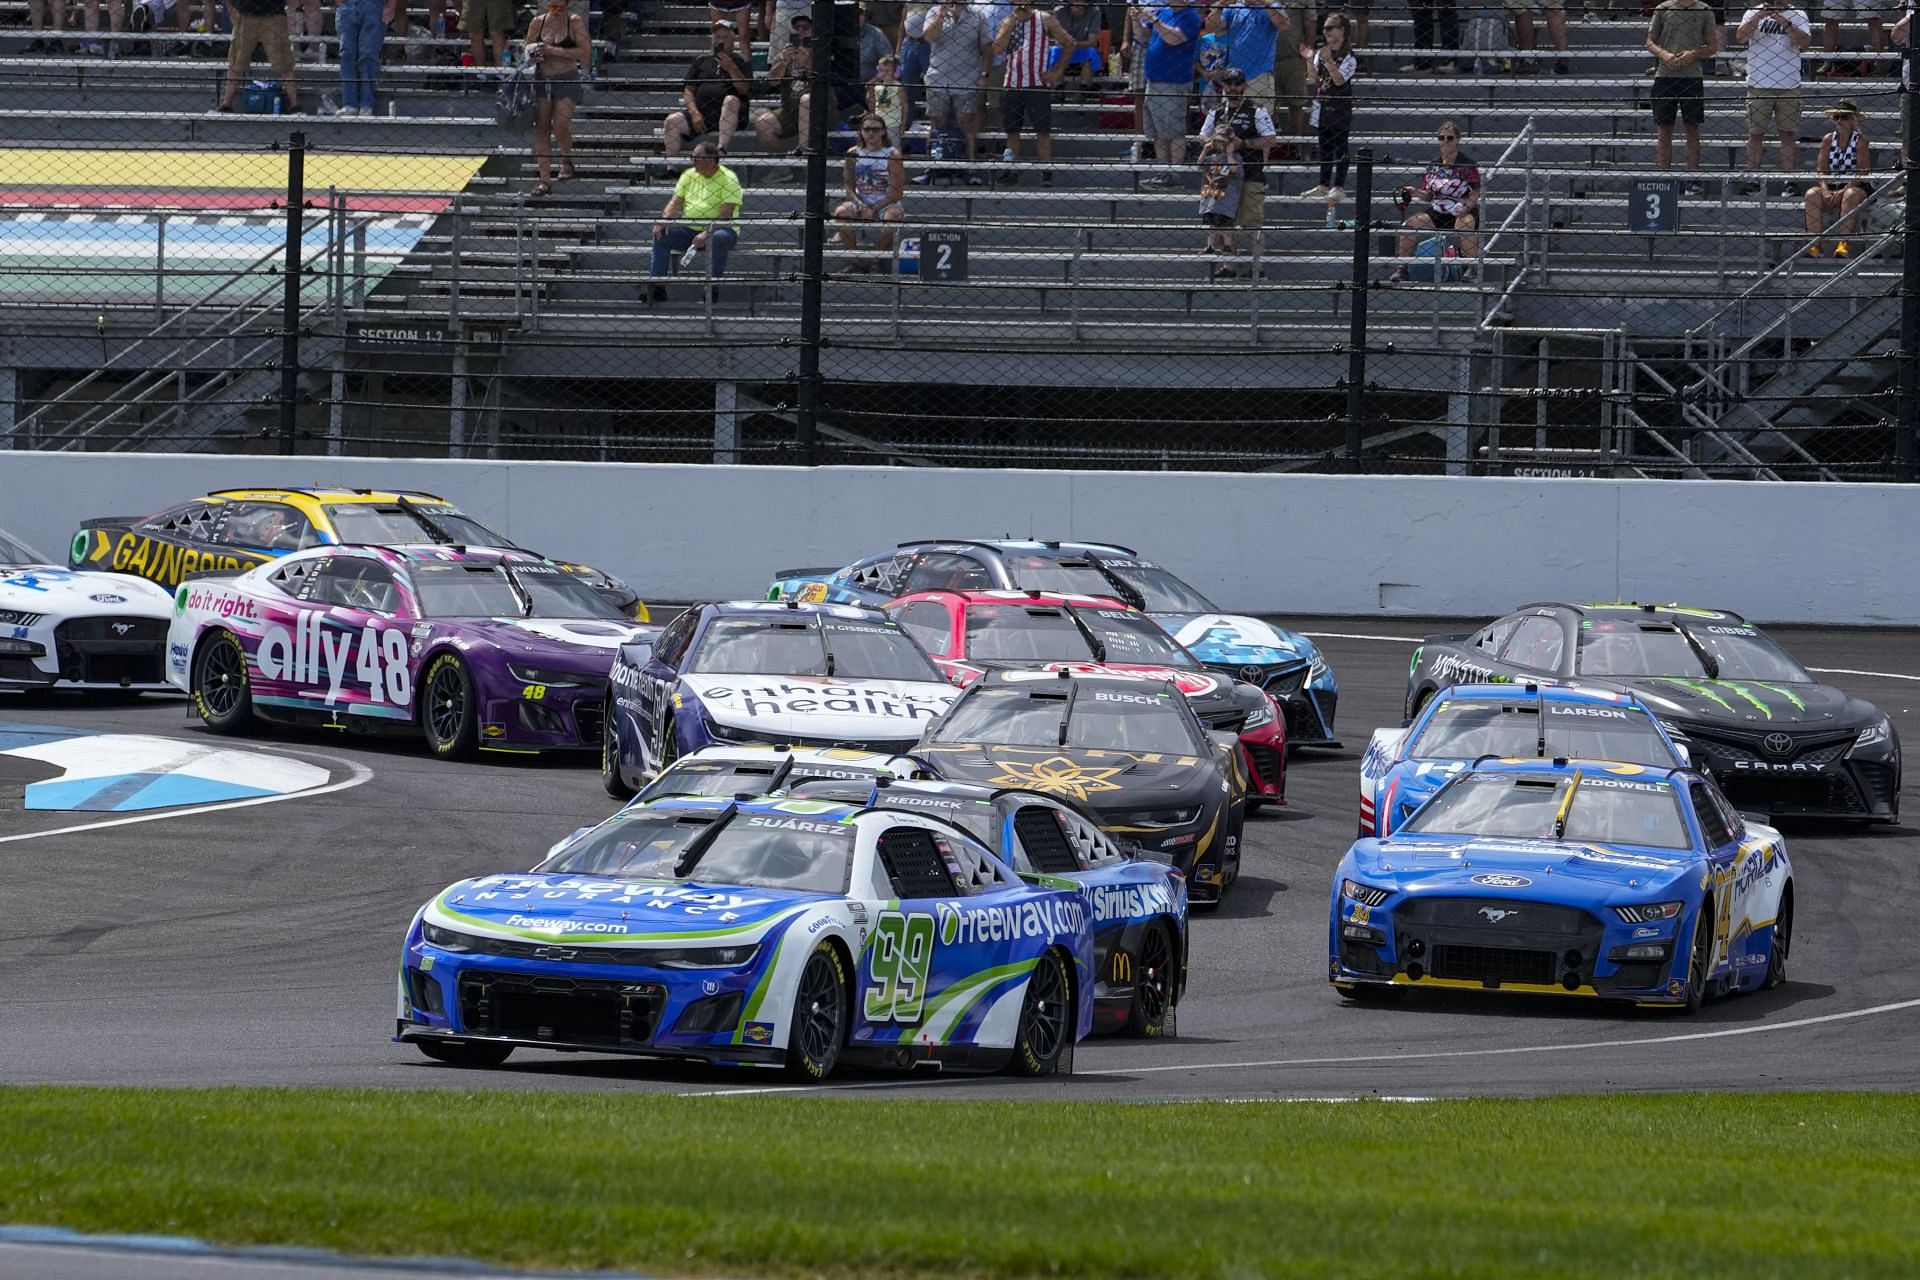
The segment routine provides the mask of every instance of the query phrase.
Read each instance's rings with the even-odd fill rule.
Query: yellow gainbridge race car
[[[191,575],[208,572],[239,572],[309,546],[328,544],[416,545],[426,542],[526,550],[441,497],[419,491],[330,488],[223,489],[170,506],[144,517],[109,516],[85,520],[71,543],[68,562],[75,569],[112,571],[143,577],[171,589]],[[628,583],[592,566],[554,561],[559,567],[579,577],[616,608],[640,621],[650,621],[648,609]]]

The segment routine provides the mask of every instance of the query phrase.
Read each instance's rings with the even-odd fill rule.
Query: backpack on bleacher
[[[961,161],[969,160],[966,137],[957,127],[950,125],[943,129],[930,128],[927,137],[927,157],[930,163]],[[964,170],[934,168],[929,170],[929,182],[946,181],[950,182],[958,180],[964,175]]]

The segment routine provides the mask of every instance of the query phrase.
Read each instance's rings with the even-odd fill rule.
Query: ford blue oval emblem
[[[89,598],[92,602],[104,604],[116,604],[125,603],[127,598],[121,595],[108,593],[91,594]]]
[[[1471,876],[1471,882],[1480,885],[1503,888],[1524,888],[1530,886],[1533,882],[1530,878],[1518,875],[1497,873],[1488,873]]]

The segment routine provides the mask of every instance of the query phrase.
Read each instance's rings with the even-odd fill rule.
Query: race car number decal
[[[875,982],[864,990],[864,1014],[870,1022],[918,1023],[922,1016],[933,950],[935,929],[933,916],[923,913],[882,912],[877,918],[871,944],[870,972]]]
[[[325,687],[328,705],[340,699],[348,670],[366,687],[369,701],[408,706],[412,695],[406,634],[398,629],[381,629],[371,622],[364,626],[357,637],[349,630],[328,630],[316,614],[301,614],[291,633],[280,625],[267,626],[259,644],[257,658],[262,677]]]

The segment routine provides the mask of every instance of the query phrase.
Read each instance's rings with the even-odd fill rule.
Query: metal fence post
[[[1920,191],[1915,188],[1916,145],[1920,145],[1920,103],[1913,89],[1920,68],[1920,43],[1910,43],[1904,54],[1903,133],[1903,180],[1905,188],[1903,227],[1900,345],[1895,462],[1895,478],[1910,483],[1920,478],[1920,369],[1915,366],[1920,357]]]
[[[1372,225],[1371,208],[1373,152],[1371,148],[1361,148],[1354,153],[1355,183],[1355,228],[1352,266],[1347,401],[1347,470],[1355,472],[1362,470],[1366,405],[1365,398],[1367,371],[1367,312]]]
[[[823,296],[824,240],[826,232],[826,149],[830,123],[837,113],[834,82],[835,6],[833,0],[814,0],[812,8],[814,56],[810,87],[811,109],[806,147],[806,187],[803,221],[801,318],[795,443],[800,464],[810,466],[816,463],[817,424],[821,387],[820,363]]]
[[[304,163],[307,137],[303,131],[294,131],[289,139],[286,208],[286,238],[283,289],[283,325],[279,414],[280,451],[283,456],[295,453],[299,363],[302,257],[304,229]]]

